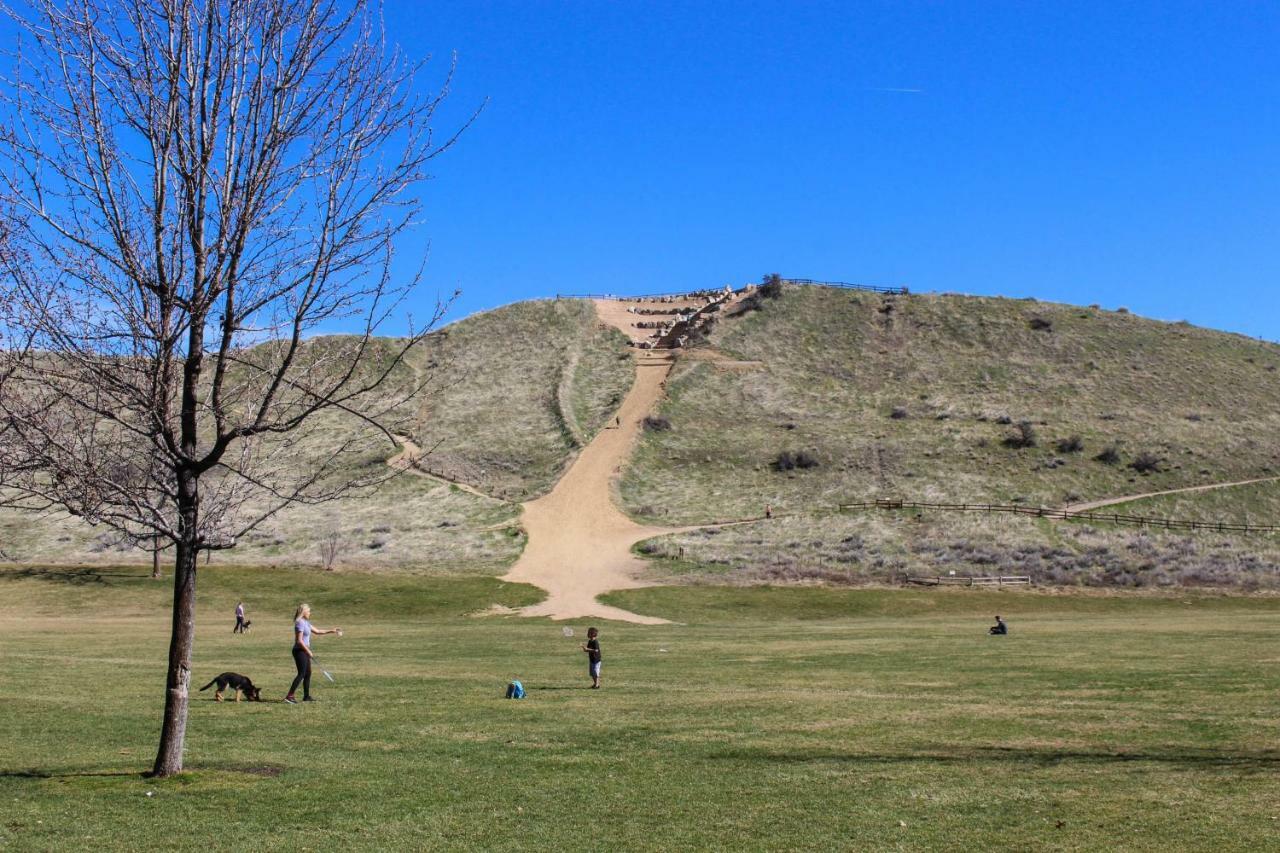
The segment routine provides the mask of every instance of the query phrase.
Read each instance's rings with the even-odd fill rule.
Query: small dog
[[[242,628],[242,633],[247,633],[250,629],[252,624],[252,620],[245,619]]]
[[[251,701],[260,701],[260,688],[256,687],[248,677],[232,672],[223,672],[199,690],[203,691],[216,684],[215,700],[219,702],[223,701],[223,692],[230,687],[236,691],[235,701],[240,702],[242,692]]]

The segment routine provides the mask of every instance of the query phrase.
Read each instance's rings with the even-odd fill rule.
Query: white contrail
[[[869,87],[869,91],[892,93],[923,94],[925,90],[918,88],[881,87]]]

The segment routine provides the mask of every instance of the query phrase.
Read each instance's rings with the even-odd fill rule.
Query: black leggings
[[[292,696],[301,682],[303,686],[304,698],[309,697],[309,690],[311,674],[311,659],[306,650],[299,646],[295,646],[292,651],[298,674],[292,682],[288,695]]]

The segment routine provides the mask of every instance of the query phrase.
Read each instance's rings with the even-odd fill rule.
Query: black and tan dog
[[[223,672],[199,690],[203,691],[216,684],[215,700],[219,702],[223,701],[223,692],[229,688],[235,689],[235,701],[240,702],[242,691],[249,701],[260,701],[260,688],[254,686],[249,677],[232,672]]]

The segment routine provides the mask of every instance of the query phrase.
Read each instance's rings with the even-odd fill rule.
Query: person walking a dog
[[[314,701],[310,695],[310,685],[312,654],[310,643],[312,635],[335,634],[342,636],[342,629],[338,627],[327,629],[314,627],[310,622],[311,609],[308,603],[301,603],[295,612],[293,658],[298,672],[284,700],[288,704],[296,704],[295,693],[300,683],[303,687],[303,701]]]
[[[244,633],[247,625],[245,618],[245,611],[243,602],[238,602],[235,611],[236,622],[232,633]]]

